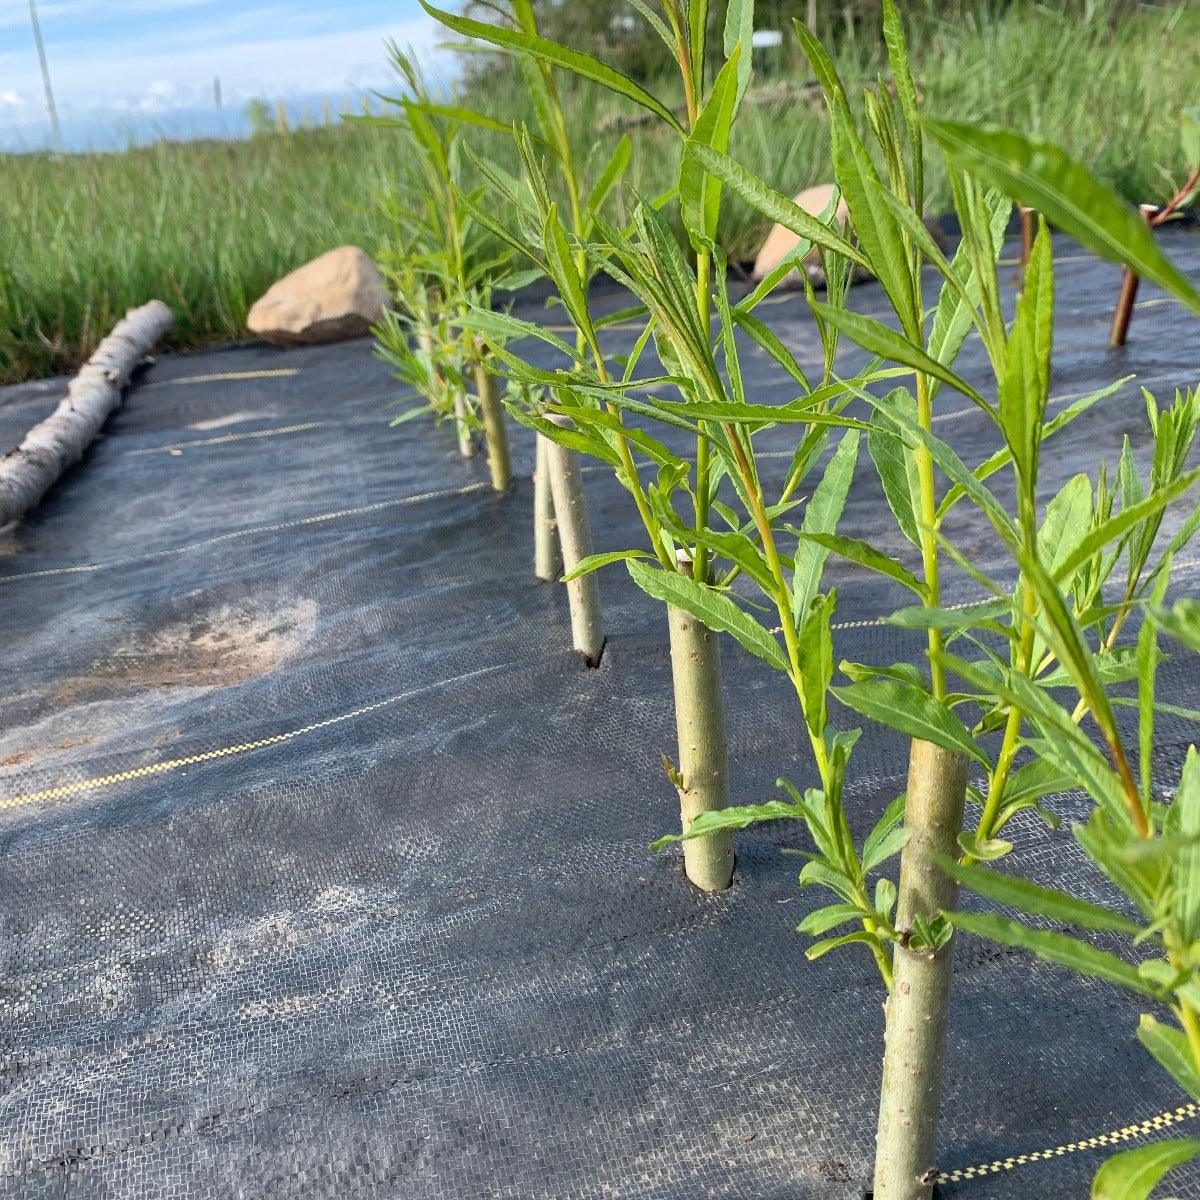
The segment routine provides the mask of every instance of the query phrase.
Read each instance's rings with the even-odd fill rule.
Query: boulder
[[[389,297],[382,275],[372,258],[356,246],[343,246],[322,255],[280,279],[251,308],[247,320],[249,330],[270,342],[278,344],[305,344],[329,342],[362,337],[368,334],[372,325],[380,321]]]
[[[779,265],[787,255],[795,249],[800,240],[798,235],[781,225],[777,224],[772,227],[755,260],[751,276],[756,281],[761,280]],[[823,184],[803,190],[795,198],[795,203],[814,216],[820,216],[830,204],[836,189],[833,184]],[[815,284],[823,285],[824,281],[818,252],[814,248],[804,259],[804,264]],[[844,230],[848,219],[848,211],[844,201],[839,199],[836,217],[839,227]]]

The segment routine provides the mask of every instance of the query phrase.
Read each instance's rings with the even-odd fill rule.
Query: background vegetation
[[[176,309],[175,345],[187,347],[243,335],[246,309],[279,275],[334,245],[354,242],[373,252],[389,238],[385,198],[400,144],[387,130],[360,125],[258,135],[246,143],[166,143],[121,154],[0,156],[0,383],[72,370],[127,307],[157,295]],[[1200,31],[1198,4],[1135,5],[1126,0],[1073,0],[1063,5],[916,0],[908,5],[910,46],[929,113],[970,121],[996,121],[1061,143],[1131,200],[1164,199],[1187,173],[1178,142],[1179,110],[1194,101],[1194,47]],[[829,178],[824,108],[788,43],[760,63],[752,98],[735,132],[734,155],[786,193]],[[636,140],[628,184],[643,194],[657,194],[675,174],[678,148],[653,126],[638,126],[636,111],[588,89],[563,93],[580,139],[598,138],[600,155],[628,128]],[[817,2],[818,30],[832,41],[844,80],[866,86],[887,69],[874,4]],[[532,122],[523,90],[508,60],[489,55],[472,63],[464,78],[465,103],[499,118]],[[732,259],[751,258],[763,231],[759,217],[729,198],[721,235]],[[808,0],[778,0],[780,23],[808,11]],[[947,207],[941,179],[932,177],[930,207]],[[767,2],[759,24],[775,20]]]

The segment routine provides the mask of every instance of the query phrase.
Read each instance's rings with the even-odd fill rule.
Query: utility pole
[[[213,87],[214,103],[215,108],[218,112],[222,110],[222,95],[220,77],[218,75],[214,77]]]
[[[59,155],[65,151],[52,88],[47,60],[35,0],[29,0],[31,21],[42,73],[54,145]]]

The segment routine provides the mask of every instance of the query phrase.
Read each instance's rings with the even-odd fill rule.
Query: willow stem
[[[958,886],[937,864],[935,854],[954,855],[961,824],[967,777],[967,757],[916,739],[911,746],[905,817],[909,838],[902,852],[897,927],[903,933],[893,956],[894,982],[887,1001],[885,1045],[874,1180],[874,1200],[929,1200],[936,1177],[937,1123],[953,973],[953,938],[937,949],[910,949],[906,938],[918,917],[928,922],[956,905]]]
[[[493,490],[505,492],[511,484],[511,466],[508,437],[496,378],[487,371],[481,361],[475,368],[477,394],[488,453],[488,463]]]
[[[997,759],[997,764],[989,782],[988,792],[978,825],[977,835],[980,840],[986,840],[994,836],[994,828],[1018,749],[1022,714],[1015,706],[1009,709],[1001,747]],[[1036,595],[1032,584],[1025,579],[1022,591],[1022,621],[1017,663],[1018,671],[1027,676],[1031,673],[1035,636],[1033,618],[1036,606]],[[968,865],[975,861],[974,855],[965,855],[963,861]]]
[[[718,636],[686,611],[668,605],[668,615],[677,738],[678,768],[674,778],[680,802],[682,828],[685,833],[700,814],[725,808],[728,802],[728,761]],[[704,891],[719,891],[730,887],[733,867],[732,832],[724,829],[682,842],[686,877]],[[691,574],[692,562],[682,551],[679,555],[679,573]]]
[[[554,582],[559,576],[562,562],[550,480],[549,453],[549,440],[539,433],[536,437],[536,463],[534,475],[534,516],[535,572],[536,577],[546,582]]]
[[[920,544],[926,593],[924,602],[927,607],[937,607],[940,601],[938,549],[935,533],[937,522],[937,507],[933,460],[931,450],[923,442],[916,450],[921,512]],[[941,630],[932,628],[928,632],[928,651],[933,695],[940,700],[946,697],[945,669],[941,661],[943,642]],[[916,379],[919,424],[925,432],[932,432],[932,402],[926,376],[918,372]]]
[[[547,454],[552,494],[565,570],[568,574],[585,558],[592,554],[592,544],[580,469],[578,452],[550,440]],[[595,573],[591,572],[571,580],[566,584],[568,596],[574,646],[584,657],[590,667],[598,666],[604,645],[598,585]],[[571,424],[569,417],[553,414],[546,419],[561,427],[569,428]]]

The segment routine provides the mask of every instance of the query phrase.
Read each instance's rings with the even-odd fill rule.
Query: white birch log
[[[139,308],[129,310],[70,383],[67,394],[50,416],[32,428],[21,443],[0,458],[0,529],[27,514],[69,467],[78,461],[116,407],[135,367],[170,327],[174,318],[168,305],[154,299]]]

